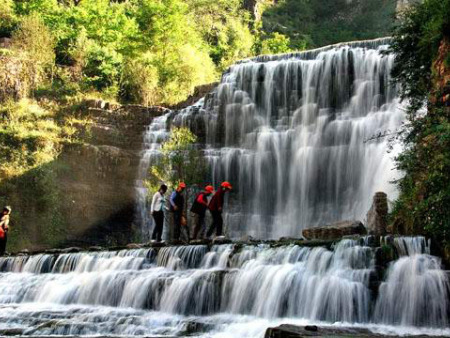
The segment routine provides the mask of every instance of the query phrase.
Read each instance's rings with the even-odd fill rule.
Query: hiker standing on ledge
[[[196,195],[195,200],[191,208],[191,212],[196,213],[196,223],[192,239],[196,240],[200,232],[200,238],[203,238],[205,234],[205,219],[206,211],[208,208],[208,196],[214,192],[214,187],[208,184],[203,191]]]
[[[171,195],[169,200],[170,204],[170,209],[173,213],[174,219],[174,230],[173,234],[174,236],[173,240],[179,240],[181,233],[181,228],[184,209],[184,199],[183,192],[187,186],[184,182],[180,182],[177,188]]]
[[[5,206],[1,214],[0,219],[0,256],[4,256],[6,249],[7,238],[7,234],[9,229],[9,218],[11,213],[11,209],[9,206]]]
[[[152,240],[156,240],[157,242],[161,242],[162,238],[164,219],[164,195],[167,190],[167,185],[162,184],[159,190],[154,194],[151,205],[151,213],[155,222],[154,229],[152,235]]]
[[[231,191],[233,186],[228,182],[222,182],[221,186],[213,196],[209,204],[209,209],[211,213],[213,220],[206,237],[210,237],[213,233],[216,229],[216,236],[222,236],[223,228],[223,223],[222,212],[224,201],[224,197],[225,193]]]

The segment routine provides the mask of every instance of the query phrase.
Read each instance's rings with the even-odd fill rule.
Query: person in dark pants
[[[231,191],[232,187],[229,182],[223,182],[220,188],[213,196],[209,204],[209,209],[211,213],[213,220],[206,237],[210,237],[213,233],[216,229],[216,236],[222,236],[223,230],[223,223],[222,212],[224,201],[224,197],[225,193]]]
[[[204,191],[200,192],[195,198],[195,200],[191,208],[191,212],[195,213],[197,215],[196,224],[194,228],[194,231],[192,239],[197,239],[199,232],[202,239],[205,234],[205,219],[206,211],[208,207],[208,196],[212,194],[214,190],[213,186],[209,185],[205,187]]]
[[[0,256],[2,256],[5,254],[7,241],[7,235],[9,228],[9,218],[11,213],[11,209],[9,206],[5,206],[1,214],[0,219]]]
[[[184,199],[183,192],[186,188],[186,184],[184,182],[180,182],[176,190],[172,193],[170,199],[169,198],[170,204],[170,209],[173,213],[174,217],[174,226],[173,239],[178,240],[180,239],[183,214],[184,204]]]
[[[151,207],[151,213],[155,222],[155,224],[152,235],[152,240],[156,240],[157,242],[161,242],[163,230],[164,218],[164,195],[167,190],[167,185],[162,184],[157,192],[153,196]]]

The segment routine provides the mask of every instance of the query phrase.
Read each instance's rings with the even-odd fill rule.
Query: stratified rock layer
[[[327,240],[338,239],[345,236],[362,235],[366,235],[367,231],[363,224],[360,221],[351,220],[345,221],[334,223],[330,225],[318,227],[308,228],[303,230],[303,236],[307,239],[316,239]]]

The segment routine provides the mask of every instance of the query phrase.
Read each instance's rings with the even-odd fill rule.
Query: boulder
[[[215,245],[224,244],[231,244],[232,242],[232,241],[224,236],[218,236],[213,239],[212,244],[217,244]]]
[[[299,326],[284,324],[274,328],[268,328],[265,334],[265,338],[291,338],[312,337],[310,336],[319,337],[330,337],[334,336],[341,337],[383,337],[383,335],[376,334],[371,332],[367,329],[363,328],[356,328],[334,327],[318,327],[314,325],[304,326]]]
[[[129,249],[138,249],[142,248],[142,245],[140,244],[134,243],[130,243],[126,245],[126,248]]]
[[[81,248],[77,247],[71,247],[63,249],[60,251],[63,253],[77,253],[83,251]]]
[[[367,214],[367,223],[366,225],[369,233],[376,236],[382,236],[386,235],[387,223],[388,206],[387,199],[387,195],[383,192],[377,192],[374,196],[372,205],[370,209]]]
[[[302,233],[305,238],[309,240],[313,239],[328,240],[333,240],[340,239],[345,236],[366,235],[367,231],[363,224],[359,221],[353,220],[343,221],[335,223],[325,226],[316,227],[304,229]]]

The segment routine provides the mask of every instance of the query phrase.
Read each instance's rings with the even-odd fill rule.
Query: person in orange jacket
[[[216,236],[222,236],[223,230],[223,221],[222,214],[224,201],[224,197],[225,193],[231,191],[232,187],[230,183],[225,181],[221,185],[221,186],[213,196],[208,206],[212,216],[213,221],[207,233],[207,237],[210,237],[213,233],[216,229]]]
[[[214,191],[214,187],[210,185],[207,185],[204,190],[196,195],[195,200],[191,208],[191,212],[195,213],[197,215],[196,224],[194,228],[194,231],[192,239],[197,239],[199,233],[200,231],[200,237],[203,238],[205,231],[205,219],[206,211],[208,208],[208,198]]]

